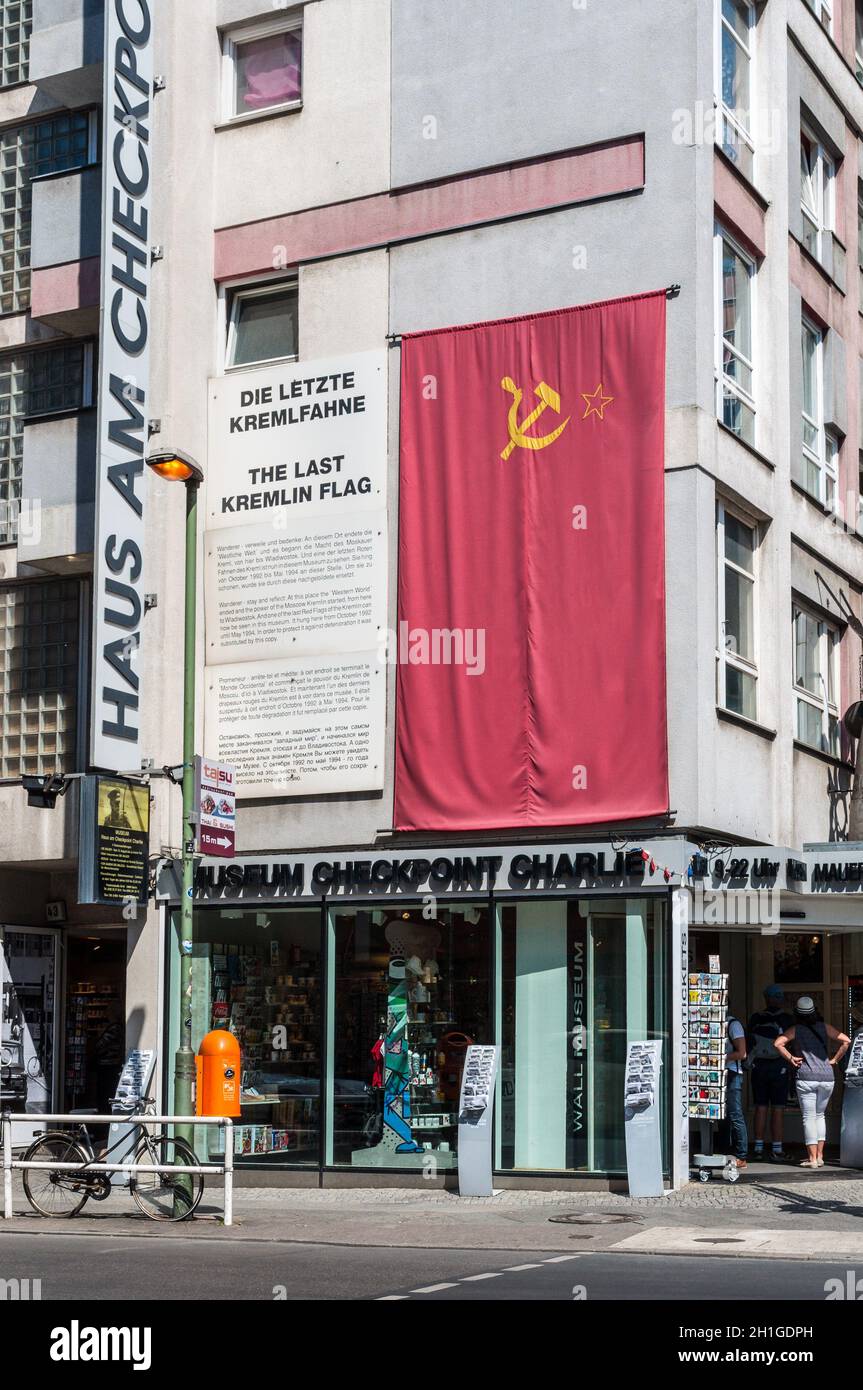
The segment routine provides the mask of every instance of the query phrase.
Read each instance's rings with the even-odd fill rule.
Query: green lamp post
[[[192,1046],[192,955],[194,904],[194,857],[196,838],[196,822],[194,802],[195,716],[196,695],[197,507],[199,487],[203,479],[203,471],[193,459],[179,451],[163,450],[148,456],[147,463],[157,475],[169,481],[184,482],[186,490],[184,658],[182,817],[182,871],[180,987],[180,1029],[174,1069],[174,1114],[180,1117],[194,1115],[195,1055]],[[174,1133],[194,1147],[194,1126],[177,1124]]]

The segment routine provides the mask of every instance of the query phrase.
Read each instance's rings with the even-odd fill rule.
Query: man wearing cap
[[[750,1019],[748,1031],[748,1054],[752,1062],[752,1090],[755,1109],[754,1130],[754,1157],[758,1159],[764,1156],[768,1109],[772,1110],[771,1121],[771,1160],[778,1162],[785,1161],[786,1156],[783,1149],[784,1110],[787,1103],[789,1087],[789,1066],[775,1049],[775,1042],[795,1020],[784,1008],[784,994],[781,987],[772,982],[764,990],[765,1008],[754,1013]]]

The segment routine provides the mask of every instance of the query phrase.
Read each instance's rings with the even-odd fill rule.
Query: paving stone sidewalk
[[[0,1223],[0,1251],[4,1231],[227,1241],[244,1240],[435,1248],[597,1250],[742,1256],[777,1255],[787,1258],[846,1258],[863,1266],[863,1174],[830,1168],[816,1174],[768,1165],[753,1165],[738,1183],[696,1183],[658,1199],[633,1199],[624,1194],[598,1191],[502,1191],[492,1199],[462,1198],[450,1191],[382,1188],[236,1188],[234,1226],[226,1229],[221,1221],[221,1194],[218,1182],[208,1187],[201,1212],[192,1223],[158,1225],[145,1219],[123,1191],[101,1204],[90,1203],[75,1221],[47,1221],[30,1210],[16,1175],[13,1221]]]

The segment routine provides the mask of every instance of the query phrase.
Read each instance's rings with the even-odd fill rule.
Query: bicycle
[[[81,1162],[77,1169],[23,1169],[23,1185],[29,1203],[41,1216],[72,1218],[79,1213],[88,1200],[104,1201],[112,1191],[112,1173],[88,1171],[89,1164],[110,1161],[110,1155],[128,1139],[125,1133],[98,1157],[86,1124],[82,1123],[72,1131],[49,1131],[37,1138],[24,1155],[25,1161],[66,1163]],[[133,1164],[153,1167],[152,1175],[139,1171],[129,1173],[129,1185],[133,1199],[144,1214],[153,1220],[182,1221],[191,1217],[200,1203],[204,1188],[203,1174],[163,1173],[157,1170],[164,1166],[197,1165],[199,1159],[186,1141],[169,1135],[165,1129],[151,1133],[146,1126],[139,1124],[134,1128],[142,1134],[140,1140],[135,1136]],[[117,1113],[131,1117],[154,1112],[152,1103],[142,1101]]]

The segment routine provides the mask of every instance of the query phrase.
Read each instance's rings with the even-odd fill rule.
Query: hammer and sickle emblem
[[[554,443],[563,433],[570,421],[570,416],[553,432],[544,436],[533,436],[526,433],[550,407],[559,416],[561,403],[559,393],[545,382],[540,382],[535,391],[540,403],[519,426],[518,416],[524,393],[518,388],[510,377],[504,377],[501,383],[502,389],[514,396],[508,417],[510,440],[500,457],[506,462],[517,447],[533,451],[544,449]]]

